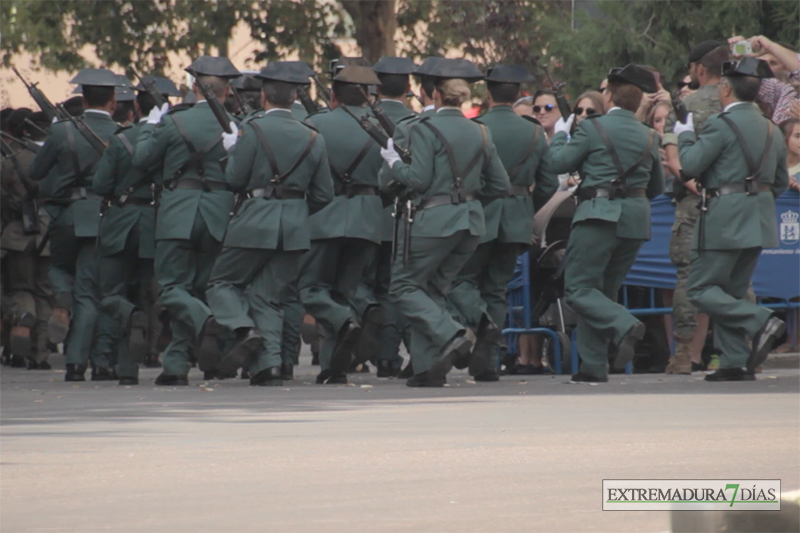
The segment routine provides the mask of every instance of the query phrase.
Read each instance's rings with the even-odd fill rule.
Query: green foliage
[[[800,3],[777,0],[680,0],[650,2],[609,0],[597,2],[599,14],[581,10],[575,13],[575,30],[571,29],[569,14],[544,19],[541,25],[544,40],[550,44],[547,49],[557,77],[566,81],[571,94],[576,94],[584,89],[597,87],[610,68],[632,63],[653,65],[669,79],[676,80],[686,75],[686,56],[693,45],[706,40],[724,41],[734,35],[752,36],[762,34],[774,40],[786,40],[786,33],[795,32],[790,41],[797,42]]]

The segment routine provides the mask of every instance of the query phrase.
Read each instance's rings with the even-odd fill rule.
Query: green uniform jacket
[[[307,199],[288,199],[282,200],[258,198],[247,199],[229,223],[224,243],[225,247],[261,249],[306,250],[310,248],[309,211],[318,211],[333,199],[333,185],[328,164],[324,137],[315,135],[311,149],[294,171],[280,182],[284,189],[307,193]],[[268,186],[274,177],[267,157],[254,128],[260,129],[275,154],[279,176],[289,171],[305,150],[314,131],[296,119],[289,110],[276,109],[249,120],[242,128],[242,136],[232,150],[226,170],[226,178],[236,192],[243,192]]]
[[[706,120],[712,115],[721,111],[722,107],[719,97],[717,84],[702,86],[694,92],[686,96],[683,101],[688,113],[692,113],[694,126],[696,132],[700,132]],[[671,111],[666,120],[662,144],[665,146],[669,144],[678,145],[678,136],[673,133],[674,125],[677,121],[675,112]]]
[[[720,117],[725,114],[738,126],[757,165],[765,149],[769,150],[763,173],[757,177],[757,181],[771,184],[772,192],[764,192],[751,196],[744,193],[728,194],[709,200],[705,223],[704,248],[711,250],[730,250],[757,247],[770,248],[778,245],[774,199],[787,188],[789,180],[787,166],[785,141],[780,129],[773,125],[773,137],[770,147],[765,147],[768,121],[754,104],[743,103],[732,107],[728,111],[711,116],[706,122],[699,137],[692,132],[682,133],[679,137],[679,153],[683,171],[688,178],[697,178],[704,188],[716,188],[726,185],[744,182],[750,174],[743,152],[732,129]],[[696,247],[698,235],[695,231],[694,247]]]
[[[165,116],[158,125],[146,124],[142,126],[132,161],[134,166],[141,168],[149,168],[163,163],[163,176],[156,184],[167,184],[184,162],[191,158],[192,153],[175,124],[178,120],[197,151],[201,150],[219,140],[206,154],[201,163],[206,181],[225,182],[225,176],[220,162],[227,154],[220,139],[223,131],[207,103],[202,101],[191,108]],[[175,239],[189,239],[196,214],[200,213],[215,240],[222,241],[233,204],[234,197],[232,191],[170,190],[165,187],[160,196],[157,215],[156,240]],[[197,167],[188,169],[182,178],[201,179]]]
[[[400,102],[393,100],[381,100],[378,104],[395,125],[395,135],[402,121],[407,121],[417,116],[415,112],[404,105]],[[382,241],[387,242],[392,242],[394,219],[392,215],[394,207],[391,205],[383,209],[382,236]],[[384,164],[381,168],[381,172],[383,172]]]
[[[343,237],[364,239],[377,243],[381,243],[381,221],[383,206],[380,197],[376,195],[356,195],[350,198],[342,194],[343,184],[337,172],[344,173],[350,166],[364,146],[369,145],[368,150],[362,161],[349,178],[353,184],[378,188],[378,175],[382,162],[379,145],[360,127],[358,123],[343,110],[338,107],[331,112],[316,114],[307,119],[320,133],[324,137],[336,195],[329,205],[310,217],[311,240]],[[365,108],[349,107],[356,116],[364,116],[368,112]]]
[[[291,111],[294,117],[298,120],[303,121],[308,117],[308,113],[302,103],[295,101],[292,105]]]
[[[22,203],[28,194],[29,190],[35,193],[37,183],[30,181],[28,171],[35,157],[33,152],[15,147],[17,151],[15,156],[16,160],[16,165],[11,158],[4,158],[0,170],[0,181],[2,193],[0,197],[0,207],[4,223],[0,245],[1,249],[22,252],[33,252],[41,245],[50,219],[44,209],[39,208],[39,233],[35,235],[25,234],[22,219]],[[40,255],[49,256],[49,247],[46,242]]]
[[[463,170],[476,153],[482,150],[481,126],[465,118],[459,109],[441,108],[435,115],[416,121],[411,121],[409,133],[412,163],[396,162],[387,174],[382,176],[383,185],[393,179],[417,192],[415,204],[433,196],[451,194],[454,178],[444,146],[431,130],[422,124],[422,120],[429,120],[449,141],[454,150],[459,171]],[[472,236],[481,236],[486,232],[482,205],[480,199],[459,204],[448,204],[417,211],[412,226],[412,236],[429,237],[446,237],[462,230],[468,230]],[[487,127],[487,139],[482,159],[463,179],[464,191],[478,193],[483,199],[507,196],[510,184]]]
[[[99,163],[93,178],[93,189],[95,193],[112,200],[103,217],[99,250],[102,256],[110,256],[121,252],[132,229],[138,226],[139,236],[139,258],[150,259],[154,258],[155,209],[153,205],[119,205],[116,200],[130,188],[135,187],[129,198],[153,200],[151,187],[155,170],[144,171],[132,165],[132,151],[135,147],[142,124],[119,130],[111,139],[110,143]],[[127,144],[122,140],[123,136],[127,140]]]
[[[651,129],[637,120],[632,112],[615,107],[607,115],[584,120],[578,127],[573,138],[568,141],[567,134],[560,132],[553,136],[547,160],[550,170],[558,174],[579,171],[582,179],[581,187],[609,187],[612,181],[618,177],[618,171],[604,142],[591,122],[599,120],[614,144],[622,166],[626,170],[637,162],[646,149]],[[616,234],[619,238],[640,239],[650,239],[650,204],[648,198],[653,198],[664,191],[664,178],[657,138],[651,146],[651,154],[626,180],[627,188],[647,188],[647,198],[632,197],[621,199],[596,198],[580,203],[573,218],[573,224],[587,220],[600,220],[617,223]]]
[[[61,121],[52,125],[44,145],[37,155],[30,169],[30,178],[34,181],[40,181],[39,197],[43,199],[68,199],[75,188],[84,187],[90,191],[95,167],[101,156],[69,121]],[[58,226],[74,226],[75,237],[97,237],[99,227],[101,200],[96,198],[75,201],[68,205],[48,210]],[[87,109],[83,116],[88,127],[107,143],[118,127],[107,113]]]
[[[534,207],[542,207],[557,190],[559,184],[557,174],[548,170],[545,164],[545,157],[548,151],[547,139],[542,127],[517,115],[509,105],[494,106],[488,113],[475,120],[487,126],[491,133],[501,161],[508,174],[512,185],[529,188],[535,184],[533,196],[513,195],[484,203],[484,212],[486,223],[486,232],[481,239],[481,243],[497,239],[502,243],[530,244],[533,227]]]

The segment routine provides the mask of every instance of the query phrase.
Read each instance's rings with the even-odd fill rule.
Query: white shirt
[[[726,112],[731,109],[731,108],[741,104],[745,104],[749,102],[736,101],[729,104],[722,110],[725,112]]]
[[[437,113],[441,111],[446,109],[451,110],[455,110],[460,111],[462,110],[458,107],[448,106],[443,106],[436,110]]]
[[[431,104],[432,105],[424,106],[422,111],[424,112],[435,109],[435,105]]]
[[[399,103],[405,106],[406,105],[405,102],[401,101],[401,100],[385,98],[381,98],[380,101],[383,102],[394,102]]]
[[[608,110],[606,114],[607,114],[615,110],[621,110],[623,109],[618,106],[614,106]]]
[[[292,112],[291,110],[282,108],[271,108],[265,112],[265,115],[269,114],[276,111],[281,111],[286,112],[291,114]]]
[[[108,116],[109,117],[111,117],[111,114],[108,112],[104,110],[94,109],[87,109],[86,108],[85,113],[93,113],[104,114]]]

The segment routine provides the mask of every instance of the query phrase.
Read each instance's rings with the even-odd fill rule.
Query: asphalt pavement
[[[750,383],[705,383],[702,376],[613,375],[609,384],[571,385],[567,376],[504,376],[499,383],[475,383],[464,372],[453,372],[444,389],[410,389],[400,380],[378,380],[374,373],[350,375],[351,385],[318,386],[313,379],[317,370],[304,352],[295,380],[282,387],[249,387],[246,380],[203,381],[201,372],[192,370],[189,387],[163,388],[151,384],[160,370],[142,369],[139,386],[121,387],[114,382],[63,383],[63,357],[53,356],[53,371],[0,369],[0,530],[4,532],[223,532],[300,531],[497,532],[564,531],[657,532],[671,529],[666,512],[603,512],[600,508],[602,479],[720,479],[781,479],[784,492],[800,488],[800,369],[769,368]]]

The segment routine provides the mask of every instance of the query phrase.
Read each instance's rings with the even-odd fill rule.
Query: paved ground
[[[504,377],[500,383],[474,385],[463,372],[452,376],[447,389],[408,389],[401,380],[377,380],[374,375],[355,375],[352,386],[316,386],[305,355],[296,380],[281,388],[252,388],[240,380],[205,383],[194,370],[189,388],[155,388],[151,383],[158,370],[145,370],[139,387],[120,387],[114,382],[64,384],[63,370],[44,372],[2,368],[0,528],[3,532],[40,531],[91,532],[432,531],[570,531],[651,532],[670,530],[666,512],[600,512],[602,478],[782,478],[784,491],[800,488],[800,372],[795,368],[766,370],[755,383],[706,384],[700,374],[680,377],[659,375],[613,376],[610,385],[568,385],[562,376]],[[53,362],[63,369],[63,358],[55,356]]]

